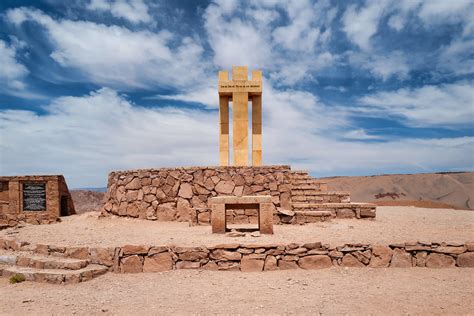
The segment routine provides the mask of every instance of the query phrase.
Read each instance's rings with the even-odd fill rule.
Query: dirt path
[[[474,269],[425,269],[421,268],[401,269],[343,269],[333,268],[314,271],[295,270],[258,273],[191,271],[177,271],[155,274],[108,274],[91,281],[76,285],[61,286],[26,282],[14,285],[8,284],[6,279],[0,279],[0,314],[8,315],[17,314],[76,314],[80,315],[101,314],[134,314],[138,315],[159,314],[221,314],[225,313],[258,314],[290,313],[303,314],[413,314],[468,314],[474,312]]]
[[[0,236],[10,233],[22,241],[28,241],[33,244],[44,243],[57,245],[116,246],[131,244],[164,245],[169,244],[184,245],[209,245],[232,242],[243,243],[255,243],[278,242],[283,243],[321,241],[335,246],[351,242],[361,242],[386,244],[396,242],[420,241],[439,242],[444,241],[465,242],[474,240],[474,211],[435,209],[427,209],[411,207],[377,207],[377,220],[346,220],[338,219],[330,222],[302,225],[275,225],[275,235],[270,236],[230,238],[224,235],[210,234],[210,226],[189,227],[187,223],[169,222],[157,222],[125,218],[113,218],[97,219],[98,213],[89,213],[65,218],[62,223],[47,225],[29,225],[23,228],[1,231]]]

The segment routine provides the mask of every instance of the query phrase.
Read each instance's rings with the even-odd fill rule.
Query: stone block
[[[474,252],[469,252],[465,253],[458,255],[457,260],[457,265],[460,267],[474,267]]]
[[[299,267],[297,263],[297,262],[294,261],[278,260],[278,268],[279,270],[283,270],[298,269]]]
[[[432,252],[442,253],[449,254],[460,254],[466,251],[466,248],[463,246],[439,246],[439,247],[432,249]]]
[[[188,199],[192,198],[193,194],[193,192],[191,184],[187,183],[182,183],[180,186],[178,194],[180,197]]]
[[[273,203],[260,203],[259,218],[259,227],[260,233],[265,234],[273,234],[273,213],[274,207]]]
[[[124,245],[122,249],[124,255],[141,254],[148,254],[148,252],[150,248],[149,246],[139,245]]]
[[[264,260],[262,259],[255,259],[250,256],[252,255],[244,255],[241,260],[240,265],[241,271],[246,272],[258,272],[263,271],[264,264]]]
[[[141,259],[138,255],[133,255],[131,256],[125,257],[121,259],[121,272],[124,273],[139,273],[143,271],[143,265]]]
[[[210,261],[206,263],[202,268],[205,270],[213,271],[217,271],[218,270],[218,266],[214,261]]]
[[[376,209],[374,208],[362,208],[360,211],[360,217],[363,218],[375,218],[376,216]]]
[[[399,248],[394,248],[392,258],[390,263],[390,267],[394,267],[403,268],[412,267],[412,258],[410,254]]]
[[[114,260],[114,258],[115,248],[105,248],[95,247],[90,249],[90,255],[91,263],[96,264],[104,265],[109,267],[113,266]]]
[[[89,249],[86,247],[67,247],[65,251],[66,256],[77,259],[89,259]]]
[[[336,212],[336,217],[339,218],[354,218],[355,216],[355,212],[351,209],[345,208],[341,208],[343,209],[337,209]]]
[[[226,223],[225,208],[225,204],[213,204],[212,206],[211,221],[212,229],[212,233],[225,233],[226,231]]]
[[[180,261],[176,263],[176,269],[199,269],[200,267],[200,262],[186,261]]]
[[[315,269],[328,268],[332,266],[332,262],[329,256],[325,255],[311,255],[300,258],[298,262],[299,266],[304,269]]]
[[[421,252],[417,252],[415,256],[415,262],[417,267],[424,267],[426,266],[426,262],[427,256],[428,255],[426,251],[419,251]]]
[[[162,252],[154,255],[145,257],[144,262],[143,268],[143,272],[159,272],[172,270],[173,266],[173,261],[170,253],[166,252]]]
[[[271,255],[267,255],[264,262],[264,271],[271,271],[278,270],[277,260],[275,256]]]
[[[365,267],[365,265],[361,262],[353,255],[350,253],[347,254],[346,253],[342,259],[342,261],[341,266],[346,267]]]
[[[180,253],[178,256],[179,259],[185,261],[195,261],[208,258],[208,254],[210,253],[203,251],[187,251],[189,252]]]
[[[234,251],[230,251],[222,249],[216,249],[211,252],[210,257],[212,259],[217,260],[236,261],[240,261],[242,257],[242,254],[238,252]]]
[[[432,253],[430,254],[429,254],[426,260],[426,267],[431,268],[442,268],[455,267],[456,263],[453,257],[444,254],[438,253]]]
[[[219,261],[218,263],[217,261],[218,269],[218,270],[233,271],[239,271],[240,269],[240,264],[239,262],[231,261]]]
[[[393,252],[391,248],[387,246],[379,245],[374,245],[372,248],[372,254],[369,265],[371,267],[388,267],[392,258]]]

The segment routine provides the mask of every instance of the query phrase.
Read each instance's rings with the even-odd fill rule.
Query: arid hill
[[[322,178],[328,182],[328,190],[351,191],[351,201],[368,202],[374,202],[379,205],[396,206],[405,206],[409,205],[432,208],[437,207],[441,207],[445,208],[450,206],[461,209],[474,209],[474,172],[462,172],[458,173],[445,173],[380,175],[370,176],[336,177]]]
[[[70,192],[74,203],[75,209],[77,214],[81,214],[86,212],[95,211],[100,211],[101,208],[104,202],[103,201],[106,192],[102,192],[87,190],[71,190]]]

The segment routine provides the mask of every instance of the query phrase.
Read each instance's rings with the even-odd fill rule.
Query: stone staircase
[[[350,192],[342,191],[328,191],[327,183],[321,180],[312,178],[307,171],[293,171],[290,175],[291,187],[292,210],[294,213],[293,219],[287,218],[282,222],[302,223],[324,221],[333,218],[375,218],[375,205],[368,203],[353,203],[350,199]]]
[[[89,260],[58,257],[54,256],[44,256],[27,252],[16,251],[14,252],[0,252],[0,276],[8,278],[16,274],[24,276],[26,281],[32,281],[57,284],[73,284],[90,280],[105,273],[109,270],[106,266],[95,264],[90,264]]]

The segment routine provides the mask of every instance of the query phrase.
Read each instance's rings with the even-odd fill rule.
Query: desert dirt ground
[[[381,269],[350,269],[332,268],[321,270],[291,270],[256,273],[195,271],[182,270],[163,273],[137,274],[107,274],[91,281],[75,285],[53,285],[28,282],[12,285],[0,277],[0,315],[62,315],[66,314],[89,315],[142,315],[159,314],[163,315],[180,314],[337,314],[370,314],[381,315],[420,314],[433,315],[474,314],[474,269],[429,269],[421,268],[399,269],[395,268]]]
[[[352,242],[388,244],[398,242],[424,241],[433,242],[465,242],[474,240],[474,211],[443,209],[430,209],[410,207],[377,207],[377,220],[336,219],[330,222],[301,225],[274,225],[274,235],[263,235],[259,237],[231,237],[210,233],[210,226],[201,226],[189,227],[188,223],[168,222],[157,222],[125,218],[98,218],[98,212],[93,212],[64,218],[62,223],[47,225],[28,225],[19,229],[8,229],[0,232],[0,236],[15,236],[18,240],[27,241],[33,244],[37,243],[70,246],[74,245],[95,246],[122,246],[126,244],[197,246],[212,245],[223,243],[259,243],[276,242],[280,243],[320,241],[335,246]]]

